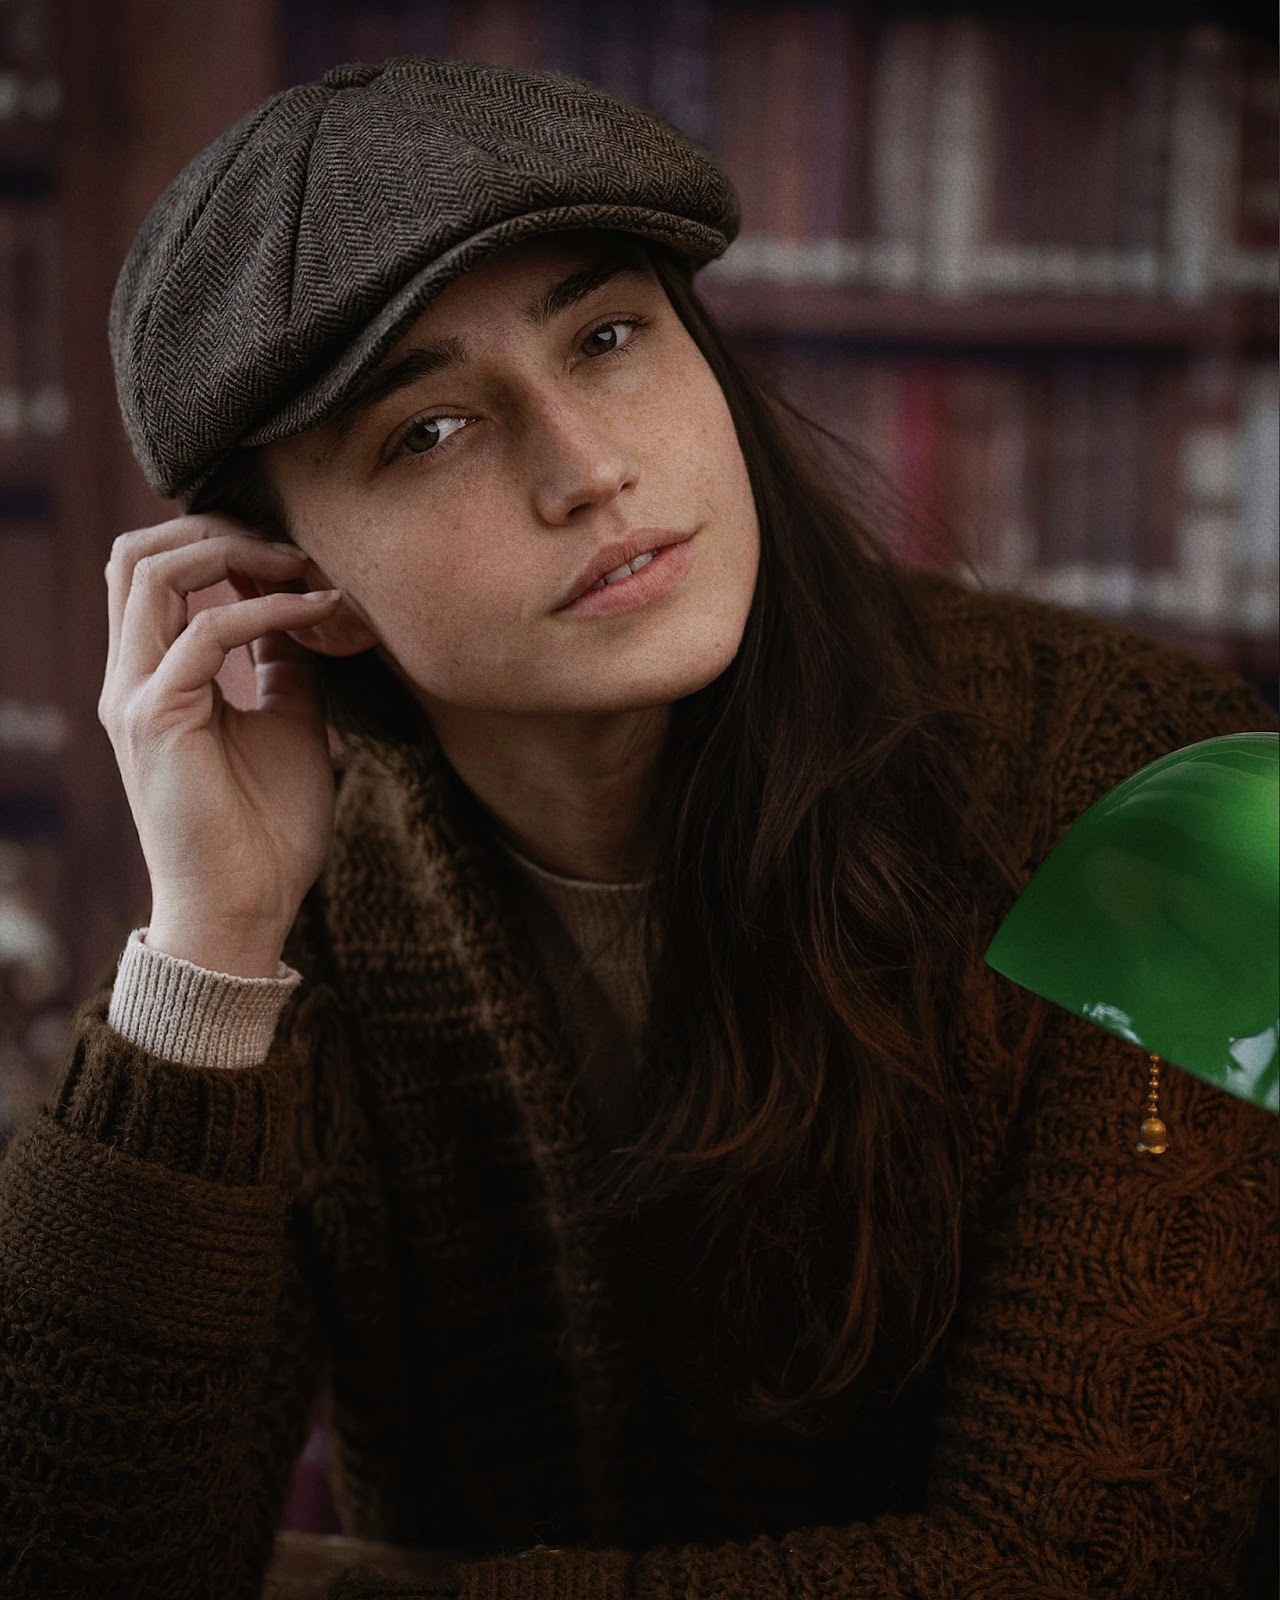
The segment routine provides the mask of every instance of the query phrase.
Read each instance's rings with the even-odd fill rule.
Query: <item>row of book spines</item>
[[[744,230],[791,237],[899,238],[941,255],[982,242],[1075,244],[1083,248],[1170,251],[1193,273],[1204,250],[1232,245],[1275,250],[1277,235],[1277,89],[1274,58],[1219,30],[1108,32],[1090,50],[1050,49],[1028,29],[988,24],[972,17],[901,19],[870,37],[848,12],[780,7],[767,14],[747,10],[733,20],[717,112],[717,141],[743,200]]]
[[[68,403],[63,389],[61,221],[56,204],[0,204],[0,446],[55,437],[65,428]]]
[[[774,351],[764,357],[788,398],[880,465],[902,509],[897,544],[910,558],[943,566],[968,558],[1002,581],[1018,583],[1031,573],[1093,573],[1101,587],[1121,594],[1120,572],[1159,599],[1176,576],[1188,607],[1209,626],[1227,619],[1249,631],[1275,625],[1276,531],[1277,436],[1280,432],[1280,379],[1270,362],[1108,363],[1069,357],[1035,367],[931,359],[819,361],[798,350]]]
[[[1187,258],[1176,252],[1139,248],[1121,250],[1060,245],[1013,245],[971,240],[942,254],[911,241],[851,240],[828,237],[798,238],[746,231],[738,236],[728,253],[704,266],[701,283],[756,284],[774,289],[815,287],[918,296],[941,302],[971,295],[1053,296],[1082,295],[1164,297],[1172,304],[1201,305],[1219,295],[1271,295],[1280,290],[1280,258],[1274,250],[1224,248],[1202,253],[1189,272]]]
[[[949,249],[958,238],[1135,249],[1173,248],[1195,260],[1201,236],[1246,248],[1276,247],[1277,87],[1273,49],[1218,27],[1117,27],[990,21],[969,15],[917,16],[859,7],[725,6],[710,0],[677,0],[663,8],[660,27],[634,3],[563,4],[561,0],[511,0],[501,5],[435,6],[430,17],[400,10],[289,7],[286,28],[293,67],[303,77],[337,58],[371,60],[410,49],[571,72],[654,109],[721,156],[743,198],[744,230],[791,237],[902,238]]]
[[[58,451],[66,448],[71,403],[62,379],[65,371],[62,319],[62,219],[56,198],[36,201],[0,199],[0,482],[36,484],[50,479],[57,471]]]

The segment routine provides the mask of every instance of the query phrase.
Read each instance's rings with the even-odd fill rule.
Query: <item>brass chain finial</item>
[[[1141,1125],[1139,1141],[1135,1147],[1138,1153],[1164,1154],[1168,1147],[1166,1124],[1158,1116],[1158,1097],[1160,1057],[1152,1053],[1149,1057],[1149,1075],[1146,1116]]]

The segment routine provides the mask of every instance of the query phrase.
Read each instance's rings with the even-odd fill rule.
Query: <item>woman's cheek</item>
[[[406,670],[421,687],[444,698],[486,676],[491,664],[508,653],[514,629],[521,622],[513,600],[511,580],[494,576],[491,582],[460,581],[457,574],[436,572],[405,581],[390,603],[392,608],[382,638]]]

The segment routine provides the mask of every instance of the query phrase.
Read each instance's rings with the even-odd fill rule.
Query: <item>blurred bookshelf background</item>
[[[697,279],[709,309],[797,404],[880,462],[908,508],[900,536],[907,557],[1121,620],[1232,667],[1277,699],[1277,412],[1277,56],[1274,17],[1231,6],[1085,4],[1034,11],[1006,5],[730,4],[722,0],[373,0],[0,0],[0,1143],[33,1109],[60,1055],[69,1014],[149,911],[146,876],[109,742],[95,714],[107,654],[104,568],[115,534],[173,515],[143,484],[119,424],[105,336],[107,300],[126,249],[149,204],[191,156],[267,93],[338,63],[413,51],[570,71],[658,111],[721,157],[741,191],[745,219],[739,241]]]

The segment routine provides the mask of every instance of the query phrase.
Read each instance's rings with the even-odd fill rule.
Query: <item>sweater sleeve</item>
[[[840,1525],[799,1527],[780,1537],[643,1549],[545,1549],[461,1564],[455,1574],[463,1600],[715,1600],[1086,1600],[1205,1600],[1239,1594],[1237,1574],[1273,1477],[1277,1434],[1277,1264],[1280,1186],[1276,1119],[1169,1065],[1162,1074],[1161,1107],[1171,1145],[1160,1158],[1135,1152],[1147,1063],[1134,1048],[1055,1007],[1035,1053],[980,1246],[967,1263],[961,1311],[949,1339],[939,1426],[927,1489],[918,1510]],[[1167,651],[1128,644],[1077,679],[1081,700],[1055,709],[1030,831],[1041,857],[1087,806],[1132,772],[1171,750],[1221,733],[1277,728],[1274,712],[1239,679]],[[376,1592],[353,1582],[341,1600]]]
[[[120,960],[106,1018],[112,1029],[132,1044],[174,1063],[232,1068],[257,1064],[265,1059],[281,1013],[302,976],[281,959],[272,978],[247,978],[213,971],[153,949],[146,943],[146,927],[132,930]]]
[[[43,1110],[0,1159],[0,1592],[11,1597],[131,1596],[131,1600],[257,1597],[326,1357],[307,1242],[311,1197],[321,1183],[320,1158],[308,1142],[306,1107],[320,1077],[341,1068],[342,1032],[325,1016],[334,994],[325,984],[299,982],[261,1061],[231,1070],[176,1062],[131,1041],[108,1022],[112,984],[101,981],[77,1011],[59,1081]]]

